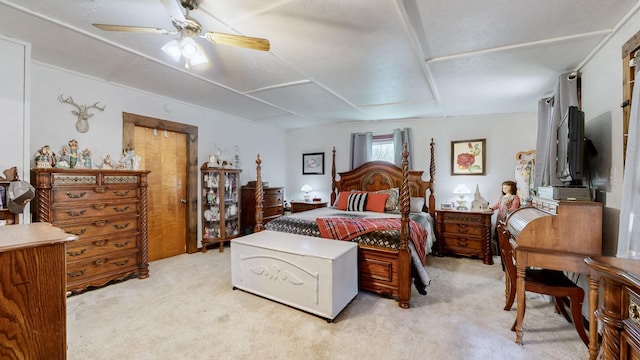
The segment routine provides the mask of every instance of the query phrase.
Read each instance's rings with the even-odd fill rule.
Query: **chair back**
[[[516,279],[516,268],[514,260],[513,248],[512,247],[509,240],[510,236],[510,232],[507,230],[503,221],[499,221],[496,227],[496,230],[498,235],[498,239],[500,254],[505,271],[510,279]]]

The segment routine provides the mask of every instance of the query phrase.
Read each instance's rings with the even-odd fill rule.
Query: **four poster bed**
[[[430,158],[429,181],[422,180],[423,171],[408,170],[408,152],[406,143],[403,150],[402,169],[385,161],[374,161],[366,163],[353,170],[339,173],[340,179],[336,180],[335,149],[333,149],[331,206],[279,217],[266,224],[266,229],[276,231],[358,242],[358,264],[359,288],[365,290],[396,298],[402,308],[409,308],[412,278],[421,294],[427,294],[424,288],[430,281],[424,267],[434,240],[433,222],[435,210],[434,183],[435,172],[434,143],[432,138],[430,145]],[[261,159],[257,155],[256,218],[255,233],[264,229],[262,209],[263,195],[261,176]],[[361,201],[366,194],[366,211]],[[427,189],[429,194],[425,203]]]

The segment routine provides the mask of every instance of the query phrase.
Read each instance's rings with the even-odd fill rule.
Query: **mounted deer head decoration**
[[[79,110],[71,110],[72,114],[77,116],[77,121],[75,125],[76,129],[81,133],[86,133],[89,129],[88,119],[95,114],[89,114],[88,111],[90,109],[97,109],[103,112],[106,107],[106,105],[99,107],[97,102],[92,105],[77,105],[74,101],[71,96],[70,96],[65,99],[62,94],[58,98],[60,102],[71,104]]]

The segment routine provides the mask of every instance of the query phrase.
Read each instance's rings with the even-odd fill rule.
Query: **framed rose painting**
[[[467,140],[451,141],[451,175],[485,175],[486,159],[486,139],[477,139],[473,140]]]

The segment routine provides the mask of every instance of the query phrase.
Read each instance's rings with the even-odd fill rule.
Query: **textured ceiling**
[[[270,39],[271,49],[267,52],[200,41],[210,60],[209,64],[188,69],[173,61],[159,49],[178,35],[102,31],[91,23],[144,26],[174,30],[169,14],[182,9],[175,0],[0,0],[0,33],[31,43],[34,60],[209,108],[232,115],[288,129],[338,122],[471,115],[537,111],[537,99],[552,94],[559,73],[576,70],[611,32],[629,15],[638,10],[638,0],[539,0],[535,1],[477,0],[205,0],[192,14],[206,30]]]

